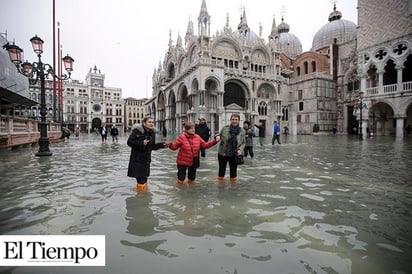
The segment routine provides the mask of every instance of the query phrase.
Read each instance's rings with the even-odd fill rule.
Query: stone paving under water
[[[0,233],[6,235],[58,234],[81,235],[106,235],[106,267],[0,267],[1,273],[238,273],[410,273],[412,253],[411,213],[412,203],[411,179],[412,155],[412,138],[398,139],[390,137],[371,138],[360,141],[354,136],[282,136],[280,145],[272,146],[268,137],[265,146],[260,146],[255,138],[255,159],[246,158],[245,164],[239,167],[239,181],[233,185],[227,180],[222,184],[217,184],[217,147],[209,149],[197,173],[198,178],[193,186],[181,188],[175,186],[177,171],[175,161],[177,152],[166,149],[154,151],[148,190],[145,194],[136,194],[134,179],[126,176],[130,150],[126,143],[126,137],[120,138],[120,144],[102,144],[98,135],[84,135],[65,143],[51,145],[52,157],[35,157],[36,147],[0,151]],[[170,141],[177,136],[169,136]]]

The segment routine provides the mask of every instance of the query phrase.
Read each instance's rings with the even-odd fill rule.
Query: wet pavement
[[[217,184],[217,146],[207,150],[207,157],[202,160],[195,185],[178,189],[175,185],[177,171],[175,161],[177,152],[166,149],[154,151],[148,190],[145,194],[136,195],[134,179],[126,176],[130,150],[124,137],[120,138],[120,144],[101,144],[97,135],[82,135],[78,140],[72,139],[65,143],[51,145],[52,157],[35,157],[36,147],[0,151],[0,234],[20,235],[33,234],[106,235],[106,267],[0,267],[1,273],[174,273],[234,273],[239,274],[262,273],[410,273],[412,266],[412,215],[412,138],[401,139],[382,137],[359,141],[356,136],[281,136],[281,145],[271,145],[268,137],[264,147],[255,139],[255,159],[247,158],[238,171],[239,181],[235,184],[230,184],[227,177],[223,184]]]

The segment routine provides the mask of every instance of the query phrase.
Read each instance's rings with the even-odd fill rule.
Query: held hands
[[[164,147],[166,148],[170,148],[168,147],[170,146],[172,142],[168,141],[164,143]]]
[[[214,137],[216,142],[219,142],[221,139],[220,135],[217,135]]]

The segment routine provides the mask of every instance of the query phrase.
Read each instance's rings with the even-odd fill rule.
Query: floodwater
[[[175,185],[176,177],[175,152],[168,149],[154,151],[148,193],[136,195],[134,179],[126,177],[130,149],[123,136],[118,145],[102,145],[97,135],[82,135],[79,140],[72,139],[65,143],[51,145],[52,157],[35,157],[36,147],[0,151],[0,234],[12,235],[50,234],[55,235],[106,235],[106,267],[1,267],[0,272],[7,273],[114,273],[195,274],[309,273],[412,273],[412,170],[412,138],[399,139],[387,137],[359,140],[354,136],[282,136],[280,145],[271,146],[269,137],[263,147],[255,138],[255,159],[247,158],[238,171],[239,181],[233,185],[227,181],[223,184],[217,184],[217,147],[210,148],[198,171],[195,185],[179,189]]]

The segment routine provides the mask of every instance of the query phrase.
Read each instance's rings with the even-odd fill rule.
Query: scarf
[[[229,151],[228,155],[232,156],[236,154],[235,153],[237,149],[237,136],[240,132],[241,130],[240,126],[234,127],[231,125],[230,124],[229,131],[231,136],[229,140]]]

